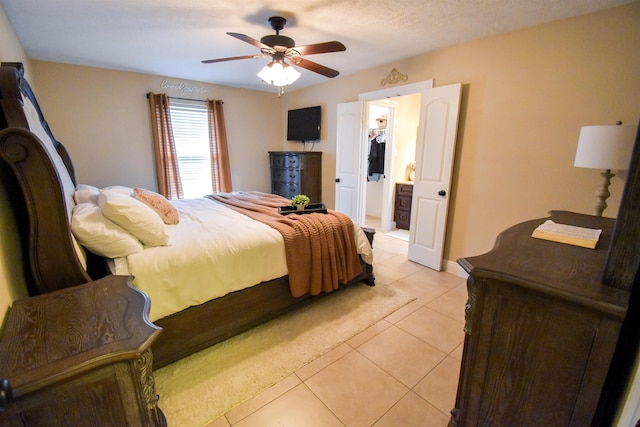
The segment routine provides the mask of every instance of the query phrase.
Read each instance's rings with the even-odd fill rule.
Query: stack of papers
[[[573,245],[587,248],[594,249],[599,239],[602,229],[592,229],[556,223],[550,220],[548,220],[536,228],[531,237]]]

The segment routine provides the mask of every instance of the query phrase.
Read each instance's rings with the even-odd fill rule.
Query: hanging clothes
[[[370,136],[370,146],[368,159],[369,163],[368,172],[368,181],[379,181],[384,175],[385,154],[386,144],[386,134],[374,134]]]

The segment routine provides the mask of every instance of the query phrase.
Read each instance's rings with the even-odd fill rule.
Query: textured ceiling
[[[229,36],[225,32],[241,33],[256,39],[273,32],[267,19],[277,14],[289,20],[281,34],[292,37],[299,46],[338,39],[346,46],[347,51],[309,56],[310,60],[338,70],[344,75],[451,45],[542,23],[596,11],[631,2],[633,0],[298,0],[292,1],[258,0],[0,0],[0,2],[29,57],[33,59],[116,69],[260,90],[274,91],[254,75],[267,63],[268,59],[250,59],[212,64],[201,64],[202,59],[258,54],[256,47]],[[327,78],[300,68],[302,75],[291,89],[299,88],[324,82]]]

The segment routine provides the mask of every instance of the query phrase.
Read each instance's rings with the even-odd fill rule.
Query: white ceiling
[[[267,58],[243,60],[203,65],[200,60],[224,57],[259,54],[258,48],[230,36],[226,32],[240,33],[259,40],[262,36],[274,33],[267,20],[271,16],[283,16],[289,20],[281,34],[291,37],[300,45],[336,40],[346,45],[347,51],[307,56],[307,59],[338,70],[344,75],[459,43],[559,19],[592,12],[636,1],[625,0],[286,0],[0,0],[2,6],[30,58],[34,59],[115,69],[259,90],[274,91],[254,75],[268,62]],[[302,75],[291,89],[322,83],[328,78],[300,68]]]

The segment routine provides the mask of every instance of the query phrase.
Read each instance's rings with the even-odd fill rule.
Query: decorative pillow
[[[135,187],[134,190],[134,197],[151,207],[161,218],[165,224],[177,224],[179,221],[179,217],[177,209],[162,195],[149,190]]]
[[[87,203],[98,204],[98,199],[100,192],[98,188],[90,185],[84,184],[78,184],[75,189],[74,195],[74,199],[76,204]]]
[[[131,234],[139,239],[144,245],[151,246],[163,246],[168,244],[169,238],[164,222],[154,210],[142,202],[115,190],[105,190],[101,190],[98,202],[104,216],[123,228]]]
[[[141,252],[143,247],[139,240],[134,237],[121,227],[104,217],[98,204],[89,203],[77,204],[73,209],[71,221],[71,228],[73,233],[82,245],[96,254],[110,258],[124,257],[134,253]]]

